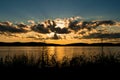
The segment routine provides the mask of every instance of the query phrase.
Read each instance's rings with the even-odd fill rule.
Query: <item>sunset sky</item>
[[[0,0],[0,42],[12,42],[25,42],[40,41],[44,39],[49,40],[56,38],[55,36],[54,36],[56,32],[56,35],[59,40],[74,40],[76,43],[79,39],[79,42],[85,42],[87,41],[82,39],[86,39],[90,41],[92,39],[96,39],[92,42],[97,42],[97,38],[102,38],[100,37],[109,38],[120,38],[120,0]],[[103,29],[105,30],[103,31],[102,32],[102,33],[98,30]]]
[[[97,18],[101,17],[107,19],[119,19],[120,15],[120,0],[0,0],[0,20],[4,20],[19,21],[24,21],[30,19],[38,20],[52,18],[56,18],[60,17],[61,18],[65,17],[80,16],[87,18]]]

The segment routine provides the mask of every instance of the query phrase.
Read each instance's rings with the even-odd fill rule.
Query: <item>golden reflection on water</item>
[[[64,54],[65,48],[63,47],[54,47],[54,51],[56,55],[56,56],[59,61],[63,59],[62,58],[66,55]]]
[[[77,46],[35,46],[37,47],[33,46],[29,47],[30,46],[26,47],[25,46],[17,47],[13,46],[15,47],[11,46],[12,47],[4,47],[6,46],[2,47],[1,45],[0,50],[0,57],[5,57],[7,55],[12,56],[17,55],[15,56],[22,55],[26,55],[30,58],[32,56],[36,58],[39,58],[43,52],[47,52],[47,53],[49,56],[56,55],[57,60],[60,61],[66,56],[66,57],[71,58],[74,56],[76,56],[80,55],[85,54],[86,56],[93,55],[101,53],[101,47],[97,47],[93,46],[88,47],[86,46],[87,47]],[[109,51],[113,52],[111,53],[120,52],[120,47],[104,47],[104,49],[103,49],[105,53],[109,53]]]
[[[50,46],[48,49],[49,49],[49,55],[52,55],[50,56],[55,55],[58,61],[62,60],[62,58],[66,55],[64,54],[65,52],[64,53],[65,48],[63,47]]]

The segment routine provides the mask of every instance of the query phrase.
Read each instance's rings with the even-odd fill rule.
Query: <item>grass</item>
[[[109,54],[103,53],[102,54],[90,55],[89,57],[84,54],[84,53],[81,55],[72,57],[72,59],[67,58],[69,57],[64,57],[62,61],[57,61],[57,59],[56,55],[52,55],[49,59],[49,55],[46,53],[44,53],[36,59],[32,54],[29,58],[28,56],[23,54],[24,55],[15,55],[12,57],[8,55],[4,58],[0,58],[0,67],[4,66],[5,67],[9,67],[7,68],[12,67],[35,67],[40,69],[47,68],[54,68],[58,67],[56,68],[72,67],[78,67],[78,68],[86,66],[93,65],[93,66],[96,65],[107,66],[115,64],[120,64],[120,55],[119,51],[118,53],[112,53],[110,52]]]
[[[19,73],[33,75],[38,75],[42,77],[42,75],[52,76],[55,75],[70,76],[68,77],[75,75],[75,76],[79,74],[80,75],[86,74],[85,75],[89,74],[89,75],[93,73],[96,74],[103,72],[101,73],[104,74],[109,74],[113,73],[113,74],[120,71],[120,53],[113,53],[109,52],[109,54],[105,54],[105,53],[94,55],[90,55],[89,57],[84,54],[79,56],[76,56],[71,59],[67,58],[69,57],[64,57],[62,61],[57,61],[56,56],[57,55],[52,55],[50,59],[49,56],[47,53],[48,52],[41,52],[43,53],[42,56],[38,56],[40,57],[36,59],[34,56],[29,57],[25,55],[20,55],[18,56],[14,55],[13,57],[9,56],[9,55],[4,58],[0,58],[0,70],[2,74],[4,72],[6,76],[6,73],[10,74],[8,73],[14,73],[14,75],[18,74]]]

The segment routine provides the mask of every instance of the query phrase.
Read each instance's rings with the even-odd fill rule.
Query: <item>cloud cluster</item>
[[[95,34],[91,34],[88,36],[84,36],[84,38],[120,38],[120,33],[113,33],[109,34],[107,33],[103,34],[97,33],[93,33]]]
[[[79,30],[86,29],[90,30],[94,29],[99,26],[103,26],[114,25],[116,24],[116,22],[111,20],[97,21],[83,21],[78,18],[80,17],[73,17],[71,18],[59,19],[51,20],[47,20],[39,24],[32,26],[32,30],[36,31],[40,33],[48,33],[55,32],[59,34],[67,34],[72,32],[76,32],[74,33],[81,31]]]
[[[54,37],[55,34],[58,38],[62,39],[69,38],[67,37],[72,38],[79,38],[88,37],[92,35],[92,36],[99,35],[96,37],[100,37],[99,33],[100,32],[96,29],[101,26],[103,27],[110,26],[120,26],[120,23],[112,20],[103,20],[99,21],[101,20],[87,21],[81,19],[83,18],[79,17],[72,17],[70,18],[66,18],[62,19],[58,18],[54,20],[46,20],[42,22],[38,23],[34,23],[36,22],[32,20],[30,20],[27,22],[31,24],[27,24],[21,23],[13,24],[13,23],[8,21],[4,22],[0,22],[0,34],[5,33],[13,34],[13,33],[18,35],[19,34],[25,33],[24,34],[24,35],[28,35],[31,32],[35,35],[31,36],[25,36],[27,37],[36,38],[38,39],[43,38],[47,38]],[[40,36],[44,35],[43,36],[43,37]]]
[[[28,31],[27,28],[28,26],[24,24],[19,24],[13,25],[11,22],[7,21],[5,22],[0,22],[0,31],[3,32],[17,33],[23,33],[24,31],[24,33]]]

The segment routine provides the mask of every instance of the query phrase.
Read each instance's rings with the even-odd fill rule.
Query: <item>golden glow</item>
[[[55,28],[59,28],[58,27],[62,29],[63,28],[68,28],[69,24],[69,20],[65,19],[56,19],[55,21],[56,25]]]
[[[62,47],[58,47],[53,46],[49,47],[49,54],[50,56],[55,55],[58,61],[62,61],[62,60],[65,55],[65,51],[64,53],[65,50],[64,49],[66,48]]]
[[[48,36],[47,35],[43,36],[45,35],[40,35],[32,34],[31,32],[31,35],[23,35],[25,34],[18,35],[14,35],[14,34],[11,36],[7,36],[7,37],[3,35],[0,35],[0,42],[42,42],[45,40],[43,39],[39,39],[39,37],[37,36],[42,36],[43,38]],[[47,39],[44,41],[47,43],[60,44],[64,44],[77,43],[101,43],[101,39],[69,39],[69,35],[67,38],[68,39],[57,39],[59,40]],[[120,39],[108,39],[104,40],[104,42],[109,42],[120,43]],[[34,38],[32,38],[32,35],[36,35],[36,37]],[[24,37],[26,36],[30,36],[28,38]]]
[[[78,17],[65,18],[61,19],[59,18],[52,20],[46,20],[42,22],[37,22],[36,24],[34,20],[28,20],[28,22],[29,24],[20,23],[14,24],[13,23],[8,21],[4,22],[0,22],[0,42],[41,42],[45,41],[47,43],[63,44],[76,43],[97,43],[101,42],[100,35],[101,34],[99,30],[100,29],[103,27],[107,28],[106,29],[106,34],[108,34],[108,36],[106,35],[103,37],[108,37],[112,34],[112,30],[113,31],[117,33],[120,33],[120,26],[119,28],[120,22],[114,21],[93,21],[87,22],[82,20],[83,18],[76,16]],[[106,42],[114,42],[112,41],[120,42],[120,40],[111,39],[107,39],[103,41]],[[113,34],[111,37],[111,38],[113,37],[114,38]],[[90,39],[85,39],[85,38],[89,38]],[[118,36],[119,39],[119,35],[115,35]],[[99,39],[97,38],[98,36],[99,38]],[[115,24],[112,24],[113,23]],[[104,32],[105,34],[105,31]],[[96,38],[98,39],[95,39]],[[55,40],[56,39],[58,40]]]

